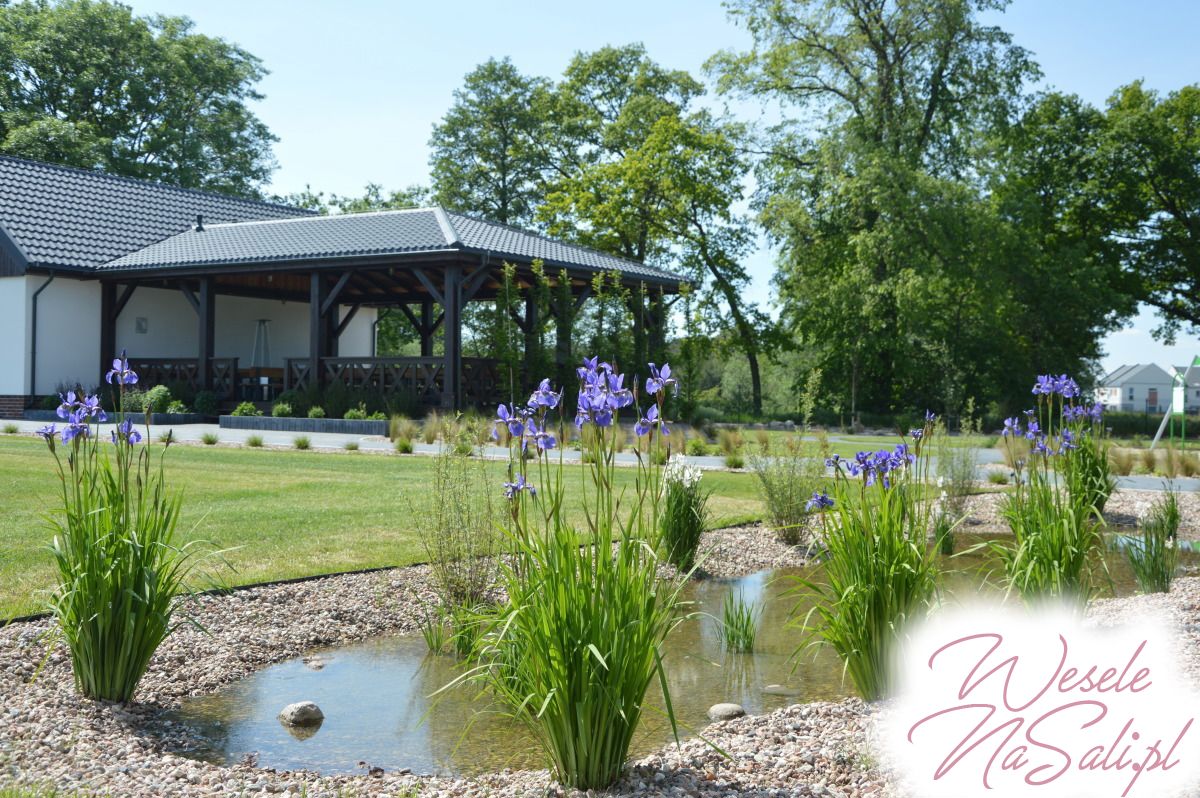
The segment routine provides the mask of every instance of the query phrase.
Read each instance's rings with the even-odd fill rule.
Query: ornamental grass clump
[[[59,573],[50,608],[69,649],[76,688],[88,698],[128,702],[160,643],[173,631],[176,599],[185,592],[185,582],[194,562],[193,543],[179,545],[175,537],[180,508],[180,495],[167,489],[160,454],[141,444],[144,437],[123,414],[125,390],[139,379],[122,353],[106,376],[115,387],[118,416],[108,439],[112,446],[102,444],[98,426],[108,420],[98,397],[64,393],[57,414],[67,425],[60,431],[55,423],[38,430],[55,459],[61,485],[62,511],[50,517],[54,535],[51,550]]]
[[[702,474],[699,468],[688,464],[684,455],[676,454],[671,457],[663,471],[664,496],[661,517],[661,531],[662,543],[667,559],[681,571],[689,571],[695,566],[697,552],[708,521],[707,502],[711,491],[701,486]]]
[[[809,497],[820,489],[825,479],[825,469],[821,441],[795,437],[771,442],[766,453],[756,452],[750,456],[750,466],[758,482],[760,496],[766,506],[767,520],[780,540],[789,545],[798,545],[806,540],[810,517]]]
[[[1032,603],[1059,598],[1082,608],[1093,592],[1093,569],[1102,563],[1103,540],[1099,505],[1106,501],[1107,451],[1086,439],[1099,435],[1100,406],[1076,404],[1080,389],[1071,378],[1064,376],[1040,376],[1033,389],[1038,405],[1025,413],[1024,421],[1017,417],[1006,418],[1003,433],[1005,442],[1020,442],[1012,454],[1016,486],[1007,496],[1000,512],[1015,536],[1013,544],[987,543],[1001,557],[1008,589]],[[1104,463],[1103,472],[1096,467],[1093,457]],[[1015,454],[1028,448],[1025,459]],[[1076,457],[1087,458],[1081,464]]]
[[[512,557],[501,565],[501,582],[508,599],[481,644],[475,676],[485,682],[514,716],[526,723],[543,749],[556,778],[562,785],[583,790],[607,788],[621,775],[651,681],[658,679],[666,699],[667,715],[673,729],[675,722],[662,664],[662,643],[679,620],[681,580],[659,581],[661,468],[639,454],[634,490],[623,492],[615,486],[616,425],[622,410],[632,408],[637,418],[634,433],[650,439],[652,451],[670,433],[663,417],[668,389],[675,384],[668,366],[651,367],[643,406],[616,369],[593,358],[577,370],[580,380],[575,423],[591,459],[579,482],[563,468],[561,449],[555,466],[550,454],[564,437],[561,396],[545,379],[522,407],[499,406],[496,421],[512,435],[509,475],[505,484]],[[583,527],[573,526],[565,507],[568,500],[583,505]],[[520,458],[520,450],[534,450],[534,459]],[[575,494],[569,498],[565,483],[569,478]]]
[[[1178,566],[1179,553],[1175,543],[1181,518],[1177,494],[1172,485],[1168,487],[1152,505],[1143,521],[1141,535],[1128,539],[1125,552],[1140,590],[1144,593],[1169,592]]]
[[[725,597],[722,603],[722,617],[718,620],[717,635],[726,651],[745,653],[753,652],[762,610],[761,606],[748,603],[741,594],[735,595],[731,590]]]
[[[937,560],[927,542],[931,504],[922,500],[928,461],[922,457],[922,445],[931,432],[934,418],[928,414],[925,428],[911,431],[912,447],[906,440],[893,449],[859,453],[851,460],[834,455],[826,462],[833,470],[832,496],[815,491],[808,501],[808,510],[820,513],[820,536],[828,553],[822,578],[798,580],[801,592],[816,602],[801,624],[811,646],[829,646],[836,652],[860,695],[868,701],[894,696],[897,675],[892,666],[894,652],[905,638],[907,625],[925,618],[937,595]]]

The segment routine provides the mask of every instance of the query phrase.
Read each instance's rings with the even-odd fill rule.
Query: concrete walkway
[[[224,429],[215,424],[190,424],[186,425],[155,425],[150,428],[153,439],[172,429],[178,442],[201,445],[204,434],[216,434],[221,444],[244,444],[248,437],[259,436],[267,447],[293,448],[293,442],[298,437],[307,437],[313,450],[343,450],[348,442],[357,442],[360,451],[389,452],[393,450],[393,444],[387,438],[335,433],[301,433]],[[1166,483],[1165,478],[1156,476],[1122,476],[1117,478],[1119,488],[1136,490],[1163,490]],[[727,470],[722,456],[688,456],[688,462],[706,470]],[[994,449],[983,449],[978,451],[980,467],[980,480],[986,480],[987,466],[1002,462],[1002,454]],[[44,426],[47,422],[0,419],[0,424],[14,424],[23,434],[31,434]],[[1181,478],[1174,479],[1174,489],[1183,492],[1200,492],[1200,478]],[[510,454],[506,448],[491,445],[482,447],[481,456],[490,459],[506,460]],[[413,441],[414,454],[437,455],[441,444],[429,444]],[[616,464],[630,466],[637,464],[637,457],[628,451],[616,454]],[[575,449],[567,448],[563,453],[563,461],[569,463],[581,463],[581,453]],[[101,434],[106,436],[109,429],[104,429]],[[936,466],[936,460],[931,460],[931,467]],[[844,442],[853,439],[840,438]]]

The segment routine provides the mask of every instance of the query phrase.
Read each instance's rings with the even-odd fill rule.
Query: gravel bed
[[[66,647],[52,639],[53,626],[48,620],[19,623],[0,629],[0,784],[11,782],[125,796],[198,796],[265,792],[309,795],[392,795],[409,790],[435,795],[544,795],[549,784],[548,772],[502,772],[464,781],[396,774],[324,777],[310,772],[280,773],[259,769],[249,762],[226,768],[182,756],[196,744],[187,730],[169,718],[184,697],[208,693],[272,663],[300,656],[311,649],[345,644],[384,634],[417,631],[422,606],[435,601],[427,565],[369,573],[343,575],[196,597],[186,602],[185,613],[200,626],[183,625],[159,649],[130,706],[83,700],[74,691]],[[689,783],[688,794],[817,795],[821,792],[782,792],[793,770],[820,760],[828,744],[800,751],[816,738],[817,711],[797,707],[774,715],[715,724],[709,731],[714,742],[737,755],[728,764],[700,741],[669,749],[631,769],[624,790],[641,793],[641,785],[673,791]],[[769,530],[757,525],[710,531],[703,539],[708,574],[731,576],[804,563],[801,551],[776,542]],[[746,759],[767,750],[778,751],[767,767],[749,766]],[[828,711],[849,721],[862,714],[862,708],[832,706]],[[822,779],[853,778],[835,768]]]
[[[1153,503],[1163,495],[1162,491],[1125,489],[1118,489],[1111,496],[1106,506],[1104,515],[1109,526],[1115,529],[1128,531],[1137,526],[1139,518],[1145,515]],[[967,532],[1008,533],[1008,528],[1000,515],[1001,503],[1005,494],[999,491],[970,495],[967,500],[967,518],[962,530]],[[1200,492],[1181,492],[1177,494],[1181,517],[1179,537],[1185,540],[1200,540]]]

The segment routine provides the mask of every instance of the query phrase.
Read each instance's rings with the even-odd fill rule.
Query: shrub
[[[151,453],[149,445],[138,448],[142,436],[128,420],[118,421],[113,432],[113,449],[101,456],[101,439],[92,425],[102,419],[98,397],[86,397],[65,409],[74,415],[57,440],[50,426],[40,431],[55,459],[63,488],[63,511],[50,520],[57,530],[51,547],[59,578],[50,607],[70,651],[75,685],[85,697],[126,703],[130,699],[160,643],[175,629],[174,612],[193,563],[193,543],[179,545],[175,538],[180,508],[180,496],[167,488],[160,457]],[[117,387],[116,407],[124,409],[124,390],[137,379],[122,356],[108,375]]]
[[[166,414],[185,414],[189,412],[185,403],[178,400],[172,400],[165,409]]]
[[[158,440],[161,444],[168,445],[175,442],[175,437],[172,429],[168,429],[159,433]]]
[[[311,440],[306,436],[296,436],[293,440],[293,447],[298,450],[308,450],[311,446]]]
[[[593,454],[579,501],[591,509],[584,529],[575,529],[568,520],[561,466],[552,466],[546,447],[557,445],[546,437],[550,398],[539,390],[531,399],[534,411],[520,429],[522,441],[513,441],[506,489],[512,556],[501,562],[501,584],[508,599],[493,624],[496,633],[485,636],[475,672],[516,716],[528,724],[550,761],[554,778],[566,787],[582,790],[605,789],[619,777],[625,764],[631,739],[640,721],[647,687],[657,677],[665,695],[668,719],[675,724],[661,658],[662,643],[677,621],[681,580],[664,584],[657,579],[660,469],[642,461],[634,497],[618,503],[614,488],[615,426],[620,409],[633,403],[633,394],[622,388],[608,395],[619,410],[589,410],[590,402],[602,402],[600,382],[608,383],[609,369],[589,359],[581,371],[584,429],[583,444]],[[639,434],[657,436],[661,431],[659,419],[645,416],[637,425]],[[538,458],[526,462],[515,455],[523,445],[536,447]],[[661,391],[651,395],[659,413],[665,396]]]
[[[360,446],[359,442],[355,441],[346,441],[343,446],[344,450],[350,452],[354,452],[359,450]]]
[[[367,416],[367,420],[380,421],[385,421],[389,419],[386,413],[382,411],[376,411],[371,413]]]
[[[210,391],[200,391],[196,395],[192,405],[196,413],[208,416],[216,415],[219,407],[216,395]]]
[[[942,512],[949,514],[951,521],[962,518],[966,515],[968,498],[975,486],[979,458],[975,447],[968,445],[956,445],[951,439],[944,423],[939,421],[934,428],[934,453],[939,484],[945,494],[941,507]],[[974,417],[973,403],[969,401],[962,418],[960,434],[965,438],[978,434],[978,423]]]
[[[1113,471],[1118,475],[1123,476],[1127,476],[1132,473],[1134,466],[1134,456],[1132,450],[1121,448],[1113,447],[1109,449],[1109,456]]]
[[[957,521],[946,511],[944,502],[945,492],[942,499],[933,511],[933,533],[935,545],[939,553],[946,557],[954,554],[955,546],[954,529]],[[956,517],[961,521],[962,515]]]
[[[262,436],[256,434],[248,436],[245,440],[245,446],[252,448],[261,448],[264,443]]]
[[[431,411],[424,420],[422,431],[423,439],[426,444],[433,444],[437,441],[443,430],[443,421],[440,415],[435,411]]]
[[[1193,477],[1200,473],[1200,457],[1194,452],[1184,452],[1180,459],[1180,475],[1186,477]]]
[[[1094,405],[1089,409],[1065,410],[1072,415],[1065,419],[1063,430],[1064,446],[1075,448],[1059,452],[1068,491],[1083,506],[1091,508],[1100,519],[1109,498],[1116,487],[1116,480],[1112,473],[1110,450],[1102,421],[1102,411],[1099,405]]]
[[[219,441],[219,437],[216,433],[210,432],[206,432],[201,435],[201,440],[203,444],[210,446],[217,444]]]
[[[4,424],[3,430],[4,434],[12,435],[19,432],[19,428],[16,424],[10,423]]]
[[[932,433],[932,423],[927,423],[913,451],[902,443],[892,452],[862,452],[853,472],[843,461],[834,460],[833,498],[814,492],[808,502],[810,509],[820,510],[821,538],[827,552],[824,574],[820,579],[799,579],[801,587],[816,600],[811,614],[818,620],[814,626],[807,617],[802,627],[811,645],[828,645],[837,652],[861,697],[870,701],[894,695],[896,684],[891,658],[906,635],[906,626],[925,617],[937,593],[937,563],[926,540],[930,507],[921,497],[927,464],[922,452],[925,437]]]
[[[417,437],[420,431],[418,425],[410,419],[401,415],[395,415],[391,417],[389,424],[389,438],[394,441],[404,438],[411,440]]]
[[[771,442],[771,437],[768,431],[763,429],[755,431],[755,438],[760,453],[764,455],[769,454]]]
[[[274,403],[271,412],[272,417],[281,418],[292,417],[294,414],[292,405],[283,401]]]
[[[721,452],[727,456],[740,453],[744,447],[744,439],[740,431],[741,430],[724,428],[719,431],[718,438],[718,442]]]
[[[248,417],[263,416],[262,412],[254,403],[247,401],[243,401],[233,410],[231,415],[241,417]]]
[[[326,417],[326,411],[319,405],[314,405],[308,408],[307,417],[311,419],[321,419]]]
[[[724,459],[724,463],[727,468],[734,469],[740,469],[744,467],[745,463],[743,456],[739,453],[730,453],[725,455]]]
[[[1169,486],[1159,498],[1155,500],[1143,522],[1140,536],[1129,538],[1126,543],[1125,552],[1140,590],[1144,593],[1169,592],[1178,566],[1179,553],[1175,544],[1180,520],[1180,514],[1177,493]]]
[[[726,594],[722,604],[722,615],[717,628],[718,637],[726,650],[745,653],[753,651],[762,610],[761,605],[757,606],[747,603],[741,595],[736,595],[731,591]]]
[[[1146,449],[1141,451],[1141,458],[1143,466],[1149,474],[1154,474],[1158,467],[1158,459],[1157,452],[1152,449]]]
[[[407,438],[399,438],[395,440],[394,448],[397,453],[404,454],[412,454],[414,450],[413,444],[411,440]]]
[[[804,540],[809,519],[807,503],[812,494],[820,489],[825,477],[825,473],[820,442],[806,441],[798,436],[772,445],[767,455],[753,454],[750,459],[750,466],[757,479],[760,495],[766,506],[767,519],[781,541],[796,546]]]
[[[697,551],[708,520],[707,500],[711,492],[701,487],[702,473],[698,468],[688,465],[683,455],[673,455],[663,472],[664,491],[661,521],[661,536],[666,558],[681,571],[690,571],[695,565]]]
[[[988,470],[988,482],[994,485],[1007,485],[1009,482],[1009,475],[1006,471],[993,470]]]
[[[708,455],[708,447],[702,436],[697,436],[688,440],[686,452],[688,456],[699,457]]]
[[[357,407],[351,408],[346,410],[343,418],[349,420],[365,420],[368,418],[368,414],[365,403],[360,403]]]
[[[1014,535],[1013,545],[989,544],[1002,559],[1007,587],[1032,604],[1047,599],[1063,599],[1083,606],[1092,593],[1092,566],[1099,561],[1103,545],[1099,514],[1087,469],[1072,462],[1083,447],[1076,448],[1088,431],[1083,427],[1098,418],[1099,410],[1074,403],[1079,391],[1073,380],[1040,376],[1034,390],[1038,407],[1028,419],[1023,432],[1020,420],[1013,417],[1005,421],[1005,442],[1019,437],[1033,445],[1027,462],[1017,462],[1015,490],[1007,495],[1001,513]],[[1065,481],[1065,489],[1059,489],[1059,481]]]
[[[168,387],[164,385],[156,385],[145,392],[142,396],[141,408],[143,412],[150,413],[165,413],[170,405],[172,401],[171,393]]]
[[[497,548],[498,510],[492,499],[493,492],[486,462],[457,453],[452,447],[444,447],[434,459],[431,479],[423,502],[410,505],[431,566],[435,588],[443,607],[473,606],[485,602],[495,585],[496,575],[494,556]]]

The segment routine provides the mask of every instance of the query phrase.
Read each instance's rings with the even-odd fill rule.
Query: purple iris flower
[[[552,409],[557,407],[561,398],[559,393],[553,392],[549,378],[542,380],[537,388],[530,397],[528,405],[532,408],[535,407],[547,408]]]
[[[64,395],[59,394],[62,401],[56,411],[57,416],[61,419],[67,420],[78,404],[76,395],[74,391],[69,391]]]
[[[925,420],[927,423],[935,421],[937,417],[931,410],[926,410],[925,415]]]
[[[85,396],[83,400],[79,403],[79,409],[84,412],[87,416],[101,423],[107,421],[107,415],[101,406],[98,394],[91,396]]]
[[[909,436],[918,441],[923,437],[924,432],[924,428],[914,428],[909,430]]]
[[[1032,449],[1036,453],[1048,456],[1053,453],[1052,452],[1047,445],[1047,439],[1044,435],[1037,438]]]
[[[805,505],[806,511],[811,512],[815,510],[822,510],[834,506],[834,500],[825,493],[821,492],[814,492],[811,497]]]
[[[1073,398],[1079,396],[1080,392],[1079,385],[1065,373],[1058,378],[1057,382],[1058,392],[1065,398]]]
[[[1004,428],[1002,434],[1004,436],[1012,435],[1017,436],[1021,434],[1021,427],[1019,419],[1016,417],[1009,417],[1004,420]]]
[[[105,379],[110,384],[120,384],[129,385],[138,383],[138,375],[129,366],[125,350],[122,350],[121,356],[112,360],[112,368],[106,375]]]
[[[656,394],[662,391],[668,386],[674,387],[676,392],[678,391],[678,381],[671,377],[671,370],[668,363],[664,363],[660,370],[657,366],[652,362],[648,364],[650,376],[646,381],[645,386],[647,394]]]
[[[835,453],[830,457],[825,460],[826,467],[832,467],[836,468],[842,460],[841,456]]]
[[[57,429],[56,424],[52,423],[42,427],[36,431],[36,434],[48,442],[53,440],[57,433]]]
[[[1103,412],[1103,408],[1099,403],[1088,406],[1088,414],[1093,422],[1101,422]]]
[[[1027,430],[1024,436],[1029,440],[1033,440],[1041,434],[1040,426],[1036,420],[1030,420],[1028,423]]]
[[[517,497],[523,491],[528,491],[531,496],[536,496],[536,490],[533,485],[526,481],[524,475],[518,474],[513,482],[504,482],[504,494],[507,499],[511,500]]]
[[[127,443],[132,446],[138,443],[143,439],[141,433],[135,428],[130,420],[126,419],[117,425],[111,434],[113,444]]]
[[[531,419],[526,428],[527,440],[533,440],[539,453],[555,448],[557,442],[554,435],[546,431],[544,426],[540,428],[535,420]],[[523,448],[526,444],[526,440],[522,442]]]
[[[637,436],[641,437],[647,434],[657,426],[660,430],[662,435],[666,436],[670,435],[669,429],[665,421],[661,418],[657,404],[651,404],[643,417],[635,424],[634,431]]]
[[[80,410],[76,410],[69,415],[68,424],[63,430],[61,434],[61,439],[64,444],[69,442],[77,437],[87,437],[89,434],[89,428],[86,415]]]
[[[512,411],[504,404],[499,404],[497,410],[497,417],[494,423],[497,425],[502,424],[506,426],[513,437],[519,437],[523,434],[524,428],[523,420],[519,411],[514,408]]]
[[[1077,448],[1076,440],[1073,433],[1070,429],[1064,429],[1062,432],[1060,447],[1060,451],[1069,451]]]
[[[1033,395],[1049,395],[1057,392],[1057,380],[1051,375],[1038,375],[1032,390]]]

